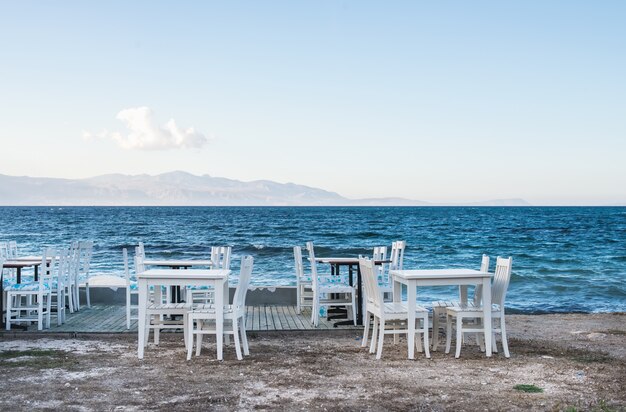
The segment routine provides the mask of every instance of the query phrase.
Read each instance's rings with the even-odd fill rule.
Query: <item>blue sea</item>
[[[373,246],[390,244],[395,240],[406,240],[405,268],[479,267],[482,253],[492,256],[492,271],[496,256],[513,256],[512,278],[507,297],[507,307],[512,312],[530,313],[626,311],[626,207],[135,207],[0,207],[0,240],[17,240],[21,254],[39,254],[44,246],[66,244],[73,239],[91,239],[96,242],[91,273],[122,275],[122,247],[131,248],[143,240],[148,258],[175,258],[190,259],[209,258],[210,245],[231,245],[233,249],[233,269],[238,270],[240,256],[251,254],[255,259],[253,285],[295,285],[292,247],[313,240],[317,256],[354,256],[371,253]],[[453,288],[433,288],[419,289],[418,297],[424,304],[434,299],[449,298],[458,292]]]

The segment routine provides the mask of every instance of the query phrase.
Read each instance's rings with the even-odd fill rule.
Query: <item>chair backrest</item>
[[[126,282],[127,288],[130,284],[130,272],[128,262],[128,255],[127,248],[123,248],[122,253],[123,257],[124,271]]]
[[[512,257],[504,258],[497,256],[496,265],[494,274],[494,278],[492,286],[492,303],[497,304],[502,308],[504,307],[504,301],[510,280],[512,264]]]
[[[135,273],[138,275],[144,272],[145,270],[144,260],[145,256],[141,255],[138,251],[138,247],[136,247],[136,251],[134,259],[135,267]]]
[[[367,303],[379,308],[382,308],[384,304],[383,295],[378,283],[375,272],[375,266],[373,261],[365,257],[359,257],[359,266],[365,289],[365,299]]]
[[[59,281],[59,287],[61,287],[61,281],[64,286],[70,284],[72,280],[73,270],[74,270],[73,261],[72,251],[71,247],[62,247],[57,250],[59,261],[59,271],[58,275]]]
[[[93,241],[80,241],[79,244],[79,273],[87,278],[89,277],[90,266],[93,250]]]
[[[474,292],[473,301],[474,305],[480,305],[480,303],[482,299],[482,287],[481,285],[477,285],[474,290]],[[488,255],[484,254],[483,253],[480,267],[480,271],[483,272],[488,272],[489,270],[490,259]]]
[[[238,284],[236,288],[235,293],[233,300],[233,306],[239,309],[245,307],[245,301],[251,277],[253,266],[254,260],[252,256],[244,256],[242,259]]]
[[[372,259],[373,261],[382,260],[387,260],[387,246],[378,246],[373,248],[373,254]],[[387,264],[383,263],[379,265],[374,265],[374,270],[376,277],[380,282],[387,283],[386,274],[386,270]]]
[[[58,258],[57,260],[58,253],[57,249],[53,248],[45,248],[42,253],[42,261],[39,273],[39,285],[46,284],[51,286],[53,278],[59,274],[59,266],[60,262]],[[44,288],[40,288],[41,292]]]
[[[231,259],[232,247],[228,246],[212,246],[211,249],[211,255],[212,269],[230,269],[230,263]]]
[[[8,247],[8,243],[3,241],[4,242],[0,242],[0,259],[8,260],[9,258]]]
[[[314,246],[312,241],[308,241],[307,243],[306,241],[306,248],[308,252],[309,256],[311,271],[312,284],[312,288],[317,291],[318,283],[317,267],[315,257]]]
[[[300,246],[293,246],[296,275],[296,277],[298,284],[304,277],[304,271],[302,254],[302,250]]]
[[[16,259],[18,256],[18,250],[16,241],[10,241],[9,240],[7,250],[8,248],[8,259]]]
[[[390,259],[391,261],[390,266],[390,270],[403,270],[403,261],[404,253],[406,246],[406,241],[396,241],[392,243],[391,254]]]
[[[145,259],[145,252],[144,243],[140,241],[139,243],[138,241],[138,246],[135,247],[135,254],[143,256]]]

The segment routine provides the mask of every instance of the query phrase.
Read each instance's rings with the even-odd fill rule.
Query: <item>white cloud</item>
[[[99,133],[83,132],[83,139],[102,138],[110,138],[117,142],[119,146],[125,149],[154,150],[161,150],[181,148],[197,148],[201,147],[208,142],[207,137],[192,127],[184,129],[178,127],[174,119],[170,119],[165,125],[159,126],[153,118],[153,111],[146,106],[124,109],[117,114],[116,118],[124,123],[129,132],[127,135],[117,132],[109,132],[105,130]]]

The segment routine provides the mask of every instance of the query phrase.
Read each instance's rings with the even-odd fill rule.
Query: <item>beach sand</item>
[[[496,411],[507,410],[626,410],[626,314],[508,315],[511,357],[507,360],[501,353],[487,359],[474,345],[464,345],[460,360],[437,350],[429,361],[420,353],[414,361],[407,360],[405,342],[395,345],[390,338],[385,344],[382,360],[378,361],[360,346],[360,335],[355,331],[274,332],[249,333],[251,356],[237,362],[232,346],[226,346],[224,362],[215,361],[215,343],[207,342],[200,357],[186,361],[181,334],[166,334],[158,348],[151,343],[142,362],[136,358],[136,336],[132,334],[86,336],[72,339],[47,338],[4,338],[0,342],[0,410],[64,409],[69,410],[414,410]],[[541,393],[525,393],[513,388],[520,384],[531,384],[543,389]]]

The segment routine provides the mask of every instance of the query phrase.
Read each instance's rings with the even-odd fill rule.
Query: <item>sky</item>
[[[111,173],[156,174],[177,170],[247,181],[261,179],[302,184],[334,191],[349,198],[400,197],[433,202],[468,202],[519,197],[535,205],[626,205],[626,2],[620,1],[284,1],[0,1],[0,174],[46,177],[82,178]]]

